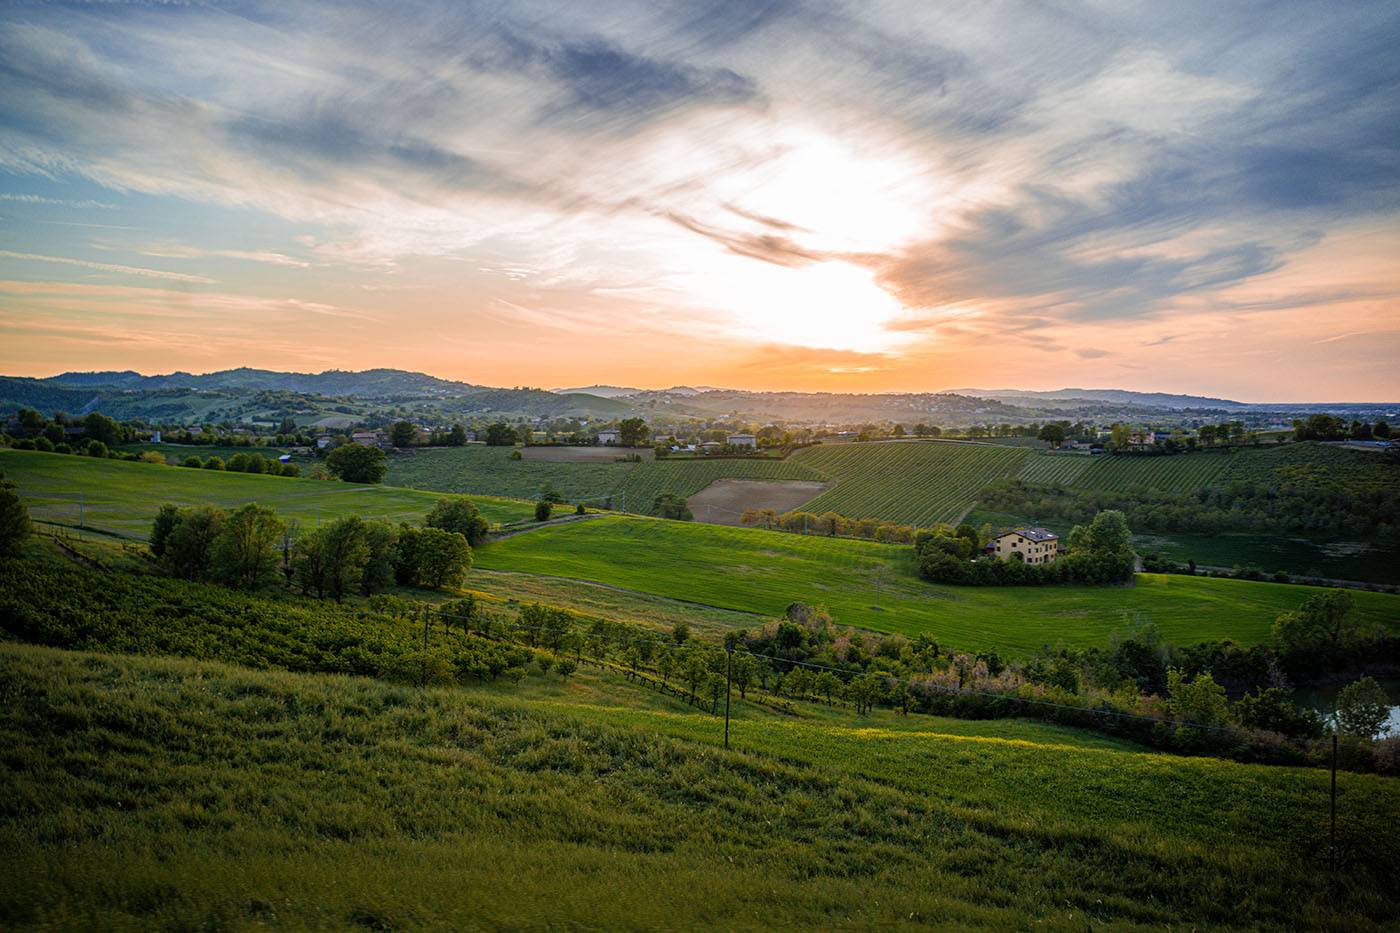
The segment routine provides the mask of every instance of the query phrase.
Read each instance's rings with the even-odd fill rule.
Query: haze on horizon
[[[1270,402],[1400,399],[1400,7],[1395,4],[852,4],[711,1],[666,3],[43,4],[0,8],[0,374],[48,375],[67,370],[207,371],[242,366],[303,371],[394,367],[490,385],[686,385],[861,392],[986,388],[1118,387]]]

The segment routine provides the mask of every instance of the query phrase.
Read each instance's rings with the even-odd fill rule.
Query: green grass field
[[[148,451],[160,452],[169,462],[180,463],[188,456],[194,455],[205,461],[212,456],[218,456],[225,461],[240,453],[249,454],[258,454],[268,459],[275,459],[290,451],[286,448],[272,447],[231,447],[211,445],[188,445],[165,443],[155,444],[147,443],[121,444],[119,450],[141,454]]]
[[[0,471],[13,480],[35,519],[74,527],[78,526],[80,495],[85,526],[129,538],[145,540],[160,504],[168,502],[184,505],[212,503],[229,509],[252,501],[275,508],[283,517],[310,523],[349,514],[419,523],[440,496],[431,493],[381,486],[358,486],[339,482],[210,471],[0,448]],[[472,497],[489,521],[514,521],[534,515],[532,503],[496,498]]]
[[[1181,645],[1226,638],[1245,645],[1264,641],[1277,614],[1294,608],[1317,590],[1308,587],[1176,576],[1140,574],[1132,587],[993,588],[934,586],[917,577],[911,547],[621,516],[605,516],[582,522],[542,529],[488,545],[476,551],[477,567],[592,581],[643,593],[773,617],[795,600],[826,606],[839,623],[890,633],[928,633],[943,643],[970,650],[993,649],[1012,656],[1026,655],[1043,645],[1102,646],[1113,632],[1151,620],[1165,637]],[[1400,627],[1400,596],[1356,592],[1357,609],[1364,620]]]
[[[1247,458],[1259,451],[1218,451],[1182,454],[1171,456],[1115,456],[1101,455],[1092,457],[1090,466],[1066,484],[1081,488],[1116,491],[1144,488],[1176,492],[1188,492],[1207,487],[1219,479],[1236,459]]]
[[[481,928],[742,929],[865,927],[1382,929],[1400,910],[1390,874],[1400,853],[1386,827],[1400,809],[1400,783],[1342,773],[1339,830],[1344,869],[1330,885],[1325,870],[1327,773],[1170,757],[1038,724],[838,715],[815,720],[765,716],[740,703],[728,753],[716,719],[670,699],[637,692],[610,674],[582,674],[567,683],[535,675],[516,688],[417,689],[352,678],[252,671],[210,663],[92,655],[0,644],[0,924],[9,929]]]
[[[811,468],[835,481],[834,487],[802,506],[805,510],[819,512],[831,511],[857,518],[879,518],[922,527],[940,521],[956,521],[974,504],[976,493],[990,482],[1015,474],[1030,453],[1026,448],[951,442],[927,441],[814,446],[795,453],[790,460]]]

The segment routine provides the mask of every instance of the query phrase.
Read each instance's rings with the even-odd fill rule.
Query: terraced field
[[[615,506],[633,511],[646,511],[656,496],[666,492],[688,498],[720,479],[825,481],[826,475],[793,457],[787,460],[756,460],[734,459],[658,461],[633,464],[616,490]]]
[[[805,504],[804,509],[817,513],[830,511],[857,518],[879,518],[923,527],[941,521],[955,521],[973,505],[977,492],[994,480],[1015,475],[1030,454],[1025,448],[951,442],[927,441],[856,444],[810,447],[793,455],[789,462],[801,464],[830,478],[835,484],[831,490]]]
[[[1027,482],[1045,484],[1053,483],[1071,485],[1095,462],[1091,456],[1082,454],[1055,454],[1043,453],[1029,455],[1025,460],[1017,478]]]
[[[1225,452],[1221,451],[1170,456],[1101,456],[1093,458],[1088,466],[1072,482],[1060,481],[1076,487],[1115,491],[1145,488],[1176,492],[1187,492],[1207,487],[1217,480],[1236,459],[1247,457],[1256,451]]]

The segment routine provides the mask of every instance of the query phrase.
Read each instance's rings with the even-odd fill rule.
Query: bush
[[[87,444],[85,450],[86,455],[97,458],[107,458],[109,455],[109,450],[106,444],[99,440],[90,440]]]
[[[26,507],[17,494],[13,483],[5,480],[3,474],[0,474],[0,556],[14,556],[21,552],[24,543],[32,531],[32,524]]]
[[[36,450],[44,452],[53,452],[55,446],[49,438],[41,436],[34,440],[34,445]]]
[[[388,468],[385,455],[381,449],[352,443],[344,445],[332,451],[326,458],[326,466],[333,475],[345,482],[374,484],[381,482]]]
[[[73,454],[73,449],[71,445],[65,442],[61,442],[54,445],[54,452],[61,454]]]
[[[552,513],[553,503],[544,500],[540,500],[535,504],[534,517],[535,521],[542,522],[549,520]]]
[[[212,454],[204,463],[204,469],[220,471],[224,471],[226,467],[224,460],[220,457]],[[189,465],[187,462],[185,465]]]

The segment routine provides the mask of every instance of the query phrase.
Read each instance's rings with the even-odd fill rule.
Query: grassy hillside
[[[1152,620],[1165,637],[1180,644],[1227,638],[1246,645],[1264,640],[1275,617],[1316,592],[1313,588],[1178,576],[1140,575],[1134,587],[989,588],[934,586],[917,577],[911,547],[619,516],[605,516],[582,522],[542,529],[485,546],[476,552],[477,567],[587,580],[716,607],[775,616],[796,600],[827,606],[840,623],[886,632],[931,634],[942,642],[973,650],[994,649],[1013,656],[1032,652],[1043,644],[1102,645],[1113,630]],[[1367,621],[1400,625],[1400,596],[1357,592],[1357,609]]]
[[[956,521],[974,504],[976,493],[989,482],[1015,474],[1029,453],[1025,448],[947,442],[893,442],[885,443],[815,446],[795,453],[790,460],[813,469],[835,481],[835,486],[802,507],[813,512],[831,511],[853,517],[886,519],[906,524],[929,525],[939,521]]]
[[[515,691],[404,688],[350,678],[259,672],[184,661],[114,658],[0,644],[0,872],[0,923],[7,928],[373,928],[586,927],[611,929],[902,926],[1083,929],[1089,926],[1380,929],[1400,910],[1388,874],[1398,856],[1394,835],[1378,831],[1400,808],[1400,785],[1380,778],[1341,774],[1343,870],[1331,888],[1323,871],[1327,774],[1139,753],[1117,745],[1081,746],[1063,729],[886,716],[819,723],[753,717],[735,722],[733,752],[722,751],[716,719],[672,704],[618,702],[618,684],[531,679]]]
[[[85,525],[122,536],[145,539],[159,506],[166,501],[181,504],[211,503],[228,508],[254,501],[275,508],[285,518],[297,518],[305,524],[349,514],[400,521],[421,521],[439,496],[431,493],[381,486],[358,486],[338,482],[211,471],[0,448],[0,471],[17,484],[19,492],[35,519],[77,526],[81,494]],[[532,516],[533,506],[526,502],[480,497],[473,498],[488,520],[505,522]]]

